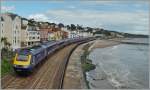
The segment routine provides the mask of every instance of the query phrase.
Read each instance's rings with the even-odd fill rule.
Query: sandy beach
[[[95,40],[89,49],[89,50],[97,48],[103,48],[116,45],[120,44],[120,42],[111,40]]]

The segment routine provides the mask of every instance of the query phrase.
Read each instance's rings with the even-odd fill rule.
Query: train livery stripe
[[[28,60],[26,61],[18,61],[16,57],[19,55],[17,53],[14,60],[14,64],[17,65],[30,65],[31,55],[28,55]]]

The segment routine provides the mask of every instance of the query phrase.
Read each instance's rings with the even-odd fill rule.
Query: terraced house
[[[39,24],[40,32],[40,40],[43,41],[57,40],[60,40],[68,37],[68,35],[67,37],[68,33],[64,31],[60,30],[62,29],[60,28],[56,25],[45,22],[46,23]]]
[[[33,22],[35,21],[30,21],[24,18],[22,18],[21,24],[22,22],[21,26],[22,24],[21,29],[21,37],[22,35],[21,40],[21,46],[24,47],[28,47],[39,44],[40,42],[40,33],[39,29],[35,23]]]
[[[40,42],[40,38],[39,29],[35,23],[28,20],[17,15],[18,14],[8,13],[3,13],[2,15],[1,13],[0,23],[1,21],[1,26],[0,31],[1,39],[4,38],[6,38],[8,43],[10,43],[10,48],[12,48],[14,50],[18,48],[24,47],[31,46],[38,44]],[[5,47],[4,46],[4,43],[2,42],[1,48]]]
[[[7,38],[7,42],[10,43],[10,47],[14,50],[14,49],[22,47],[21,46],[21,17],[16,14],[8,13],[3,13],[5,14],[1,14],[1,29],[0,27],[1,34],[1,38]],[[3,46],[4,48],[4,45]]]
[[[40,34],[40,41],[48,41],[48,33],[52,31],[52,26],[48,25],[48,23],[39,23],[38,26],[39,26]]]
[[[1,38],[7,38],[7,40],[10,44],[10,48],[12,48],[14,50],[18,48],[27,47],[33,46],[38,44],[43,41],[58,40],[65,39],[63,38],[68,38],[68,32],[61,30],[61,28],[57,27],[59,26],[53,23],[43,22],[37,22],[31,19],[30,20],[21,17],[16,14],[10,13],[5,13],[1,15],[1,28],[0,32]],[[1,46],[2,49],[4,46],[4,42]]]

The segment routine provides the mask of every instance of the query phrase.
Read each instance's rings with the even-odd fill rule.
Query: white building
[[[84,32],[86,31],[83,32],[79,30],[72,31],[67,29],[67,27],[65,27],[61,29],[64,30],[62,31],[68,32],[68,38],[82,37],[92,37],[93,35],[93,34],[89,32]]]
[[[39,44],[40,40],[40,35],[39,28],[33,25],[28,25],[28,20],[23,18],[22,19],[22,28],[21,37],[22,35],[21,39],[21,43],[22,47],[27,47],[32,46],[38,44]]]
[[[68,34],[68,38],[73,38],[77,35],[75,33],[67,29],[67,27],[63,27],[62,29],[61,27],[61,30],[67,32]]]
[[[86,31],[82,32],[78,32],[78,37],[92,37],[94,35],[92,33],[88,32],[84,32]]]
[[[4,37],[4,33],[3,35],[4,29],[4,21],[3,17],[0,17],[0,39]],[[0,42],[0,50],[4,47],[4,43]]]
[[[2,37],[5,38],[3,37],[7,38],[7,41],[11,44],[11,48],[14,49],[22,47],[21,46],[21,17],[15,14],[9,13],[4,13],[6,14],[1,14],[1,22],[2,20],[1,25],[1,30],[0,28],[1,35],[1,39]]]
[[[93,36],[98,37],[105,38],[105,34],[96,34]]]

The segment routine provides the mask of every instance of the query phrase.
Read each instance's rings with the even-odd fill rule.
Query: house
[[[22,35],[21,40],[21,46],[24,47],[29,47],[40,43],[40,33],[39,29],[36,25],[32,24],[34,25],[29,24],[29,21],[26,19],[22,18],[22,22],[21,26],[22,24],[21,29],[21,37]]]
[[[62,32],[62,39],[68,38],[68,32],[64,31],[60,31]]]
[[[120,38],[124,38],[124,36],[120,34],[117,34],[116,37]]]
[[[39,33],[40,31],[40,41],[48,41],[48,33],[53,30],[50,28],[40,28]]]
[[[0,29],[1,27],[0,34],[1,38],[4,38],[4,21],[3,17],[0,17]],[[0,50],[4,47],[4,43],[1,43],[0,48]]]
[[[14,49],[22,47],[21,46],[21,17],[16,14],[10,13],[4,13],[2,14],[1,15],[1,22],[2,20],[1,25],[1,31],[0,29],[1,33],[2,37],[8,38],[7,39],[7,41],[12,45],[10,46],[14,51]]]
[[[79,31],[77,34],[78,37],[92,37],[93,35],[93,33],[85,31]]]
[[[95,34],[94,36],[96,37],[105,38],[107,36],[104,34]]]
[[[61,29],[61,30],[66,32],[67,34],[67,38],[72,38],[79,37],[78,32],[79,31],[74,31],[68,30],[66,26],[62,28]]]

